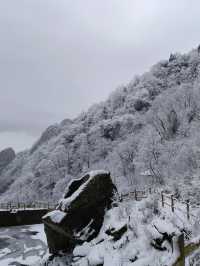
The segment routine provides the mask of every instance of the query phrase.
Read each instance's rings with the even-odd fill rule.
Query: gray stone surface
[[[111,205],[113,194],[116,189],[113,184],[109,173],[103,172],[105,173],[98,173],[91,178],[89,173],[82,178],[83,179],[75,180],[70,185],[66,193],[65,197],[61,202],[58,208],[66,213],[66,215],[60,223],[56,223],[51,217],[51,213],[46,217],[44,219],[45,229],[50,253],[55,254],[59,253],[60,251],[69,252],[73,249],[75,245],[85,241],[89,241],[95,237],[96,237],[99,232],[103,222],[105,211]],[[65,206],[66,199],[69,203]]]

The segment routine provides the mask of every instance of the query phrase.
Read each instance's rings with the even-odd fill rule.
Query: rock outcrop
[[[10,163],[11,163],[13,159],[14,159],[16,155],[15,156],[15,151],[11,148],[7,148],[3,150],[0,153],[0,172]]]
[[[109,173],[104,171],[95,171],[87,174],[81,178],[74,180],[69,184],[63,199],[59,203],[57,210],[51,212],[44,216],[43,220],[45,227],[45,231],[47,238],[50,254],[57,254],[61,251],[64,252],[68,252],[72,251],[75,245],[85,241],[89,241],[95,237],[96,237],[99,232],[103,222],[105,211],[107,209],[111,206],[113,194],[115,193],[116,189],[115,185],[113,184]]]

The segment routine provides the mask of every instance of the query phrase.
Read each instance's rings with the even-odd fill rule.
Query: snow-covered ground
[[[46,256],[48,256],[48,252],[46,238],[44,231],[44,227],[42,223],[37,225],[25,226],[10,227],[4,228],[0,228],[0,266],[6,266],[13,265],[17,266],[24,265],[31,265],[35,263]]]
[[[175,211],[173,214],[169,206],[162,207],[159,194],[153,194],[140,201],[136,201],[130,198],[122,202],[118,202],[118,206],[106,212],[103,225],[97,238],[90,242],[86,242],[74,248],[72,262],[66,262],[71,261],[71,257],[57,257],[54,261],[49,261],[48,265],[55,266],[67,265],[80,266],[95,266],[99,265],[110,266],[127,266],[131,265],[140,266],[171,266],[176,260],[179,255],[179,251],[177,245],[171,245],[169,241],[164,241],[161,246],[163,251],[156,249],[153,245],[156,239],[162,238],[162,233],[167,233],[169,236],[174,234],[175,244],[179,235],[184,229],[186,236],[185,243],[197,243],[200,239],[200,220],[195,217],[200,217],[198,208],[191,210],[194,215],[188,222],[185,210],[185,205],[178,202],[175,203]],[[35,266],[44,265],[49,255],[43,225],[38,225],[2,228],[0,230],[0,266],[7,266],[11,265],[20,266]],[[186,266],[200,266],[200,251],[196,250],[186,261]],[[119,237],[115,239],[107,231],[113,232],[124,231]]]
[[[185,243],[187,244],[196,240],[195,242],[199,242],[199,236],[200,226],[199,222],[192,218],[188,222],[187,216],[184,212],[185,208],[183,204],[177,202],[175,206],[177,208],[173,214],[169,205],[162,208],[161,203],[156,197],[156,195],[153,195],[147,199],[138,202],[131,200],[120,203],[119,206],[107,211],[101,231],[98,237],[90,242],[76,247],[73,253],[73,266],[82,266],[89,265],[95,266],[99,265],[110,266],[116,266],[120,265],[127,266],[131,265],[138,266],[170,266],[174,264],[179,255],[179,250],[176,244],[178,237],[184,229],[186,236]],[[159,250],[154,247],[155,239],[162,239],[162,234],[173,235],[173,244],[166,240],[162,244],[163,251]],[[117,231],[124,227],[126,228],[120,239],[114,240],[112,236],[109,236],[106,232],[113,228]],[[188,262],[187,266],[200,265],[200,264],[190,264],[190,261],[196,260],[199,255],[198,251],[193,257],[188,258],[187,262]],[[199,216],[197,211],[194,213]]]

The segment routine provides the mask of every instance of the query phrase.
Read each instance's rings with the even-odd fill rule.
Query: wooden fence
[[[147,189],[149,190],[136,190],[136,189],[133,191],[125,194],[121,194],[119,197],[123,200],[127,198],[134,198],[136,201],[141,200],[145,198],[148,198],[148,195],[154,193],[152,192],[156,192],[151,188]]]
[[[178,210],[184,213],[187,217],[188,221],[192,218],[191,217],[195,218],[200,220],[200,219],[193,214],[192,215],[191,209],[192,211],[192,207],[189,200],[181,201],[176,198],[173,194],[168,194],[162,191],[160,193],[158,190],[151,188],[149,188],[145,190],[135,190],[125,194],[121,194],[120,197],[121,200],[125,200],[128,198],[135,199],[136,201],[141,200],[145,198],[149,198],[147,197],[152,194],[156,194],[159,195],[161,205],[163,208],[167,206],[170,207],[170,208],[173,213],[177,210]],[[185,205],[185,210],[178,207],[178,203],[183,205],[184,207]]]
[[[43,209],[52,210],[56,208],[56,204],[55,204],[48,202],[34,202],[30,203],[20,202],[11,202],[7,203],[0,203],[0,210],[7,211],[16,210],[20,210],[37,209]]]
[[[192,207],[189,200],[181,201],[177,199],[174,195],[170,195],[163,192],[161,192],[161,200],[162,206],[164,209],[165,205],[169,207],[173,213],[177,210],[178,210],[183,213],[186,214],[188,221],[193,217],[194,218],[200,220],[200,219],[191,212],[192,208]],[[185,211],[184,209],[180,209],[177,205],[178,203],[183,205],[184,207],[185,205]]]
[[[170,195],[166,193],[162,192],[159,192],[159,191],[152,188],[149,188],[145,190],[135,190],[128,193],[119,195],[120,200],[125,200],[128,198],[134,199],[137,201],[147,198],[148,198],[149,195],[153,194],[157,194],[161,195],[159,196],[161,200],[161,204],[163,208],[167,206],[170,208],[173,213],[177,210],[183,212],[187,215],[187,219],[190,220],[191,217],[198,218],[193,214],[191,212],[191,206],[189,200],[184,201],[182,202],[178,200],[177,199],[174,195]],[[48,202],[41,202],[37,201],[37,202],[28,203],[22,202],[18,202],[0,203],[0,210],[4,210],[8,211],[13,210],[17,210],[22,209],[20,210],[37,209],[43,209],[52,210],[56,208],[57,204],[52,203]],[[181,203],[181,204],[185,205],[185,210],[179,208],[177,203]]]

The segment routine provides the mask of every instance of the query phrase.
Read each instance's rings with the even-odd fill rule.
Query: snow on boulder
[[[81,178],[71,181],[67,187],[64,197],[60,201],[56,211],[51,212],[45,216],[43,218],[50,253],[56,254],[62,251],[68,252],[73,250],[74,246],[85,241],[89,241],[98,235],[103,222],[105,211],[106,209],[110,208],[112,202],[112,198],[116,190],[115,186],[113,183],[109,172],[100,170],[102,171],[93,171],[85,175]]]
[[[42,218],[44,219],[48,217],[50,218],[52,222],[56,223],[60,223],[64,218],[66,215],[67,214],[59,210],[54,210],[56,211],[53,211],[49,213],[48,213]]]

